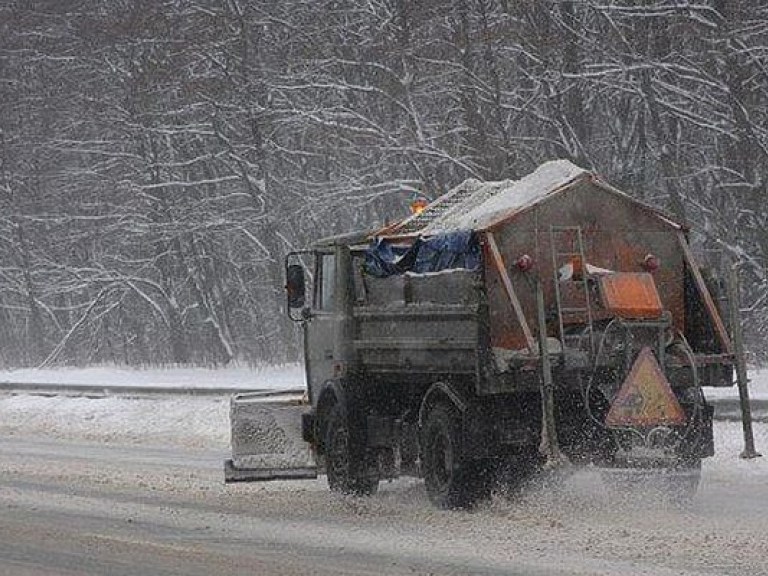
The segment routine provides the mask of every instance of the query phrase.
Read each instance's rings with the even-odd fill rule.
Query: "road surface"
[[[690,509],[680,510],[658,500],[652,492],[626,500],[615,496],[609,499],[597,473],[586,470],[508,498],[498,498],[472,512],[436,511],[429,505],[421,483],[408,480],[383,485],[378,495],[368,499],[336,497],[327,493],[324,480],[266,485],[222,485],[221,466],[225,446],[210,451],[41,439],[16,435],[0,438],[0,574],[18,576],[120,575],[349,574],[449,574],[575,575],[580,574],[768,574],[768,486],[763,475],[725,473],[722,466],[705,467],[702,489]]]

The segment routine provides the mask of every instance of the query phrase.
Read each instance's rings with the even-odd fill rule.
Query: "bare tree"
[[[150,1],[34,0],[0,4],[0,360],[5,365],[104,362],[142,364],[289,361],[300,354],[296,328],[282,315],[282,259],[288,251],[322,235],[378,226],[404,215],[413,194],[439,195],[465,178],[516,178],[546,159],[564,157],[599,172],[629,192],[668,210],[704,231],[703,248],[725,251],[742,266],[753,350],[761,350],[768,327],[766,155],[768,148],[768,6],[765,1],[715,0],[696,2],[561,0],[530,2],[487,0]]]

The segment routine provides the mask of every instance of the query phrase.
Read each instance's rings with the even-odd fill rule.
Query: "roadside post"
[[[747,376],[740,308],[740,294],[738,272],[738,263],[728,263],[728,288],[730,307],[730,314],[731,334],[734,346],[737,383],[739,393],[744,441],[744,449],[740,456],[745,459],[750,459],[762,456],[755,448]]]

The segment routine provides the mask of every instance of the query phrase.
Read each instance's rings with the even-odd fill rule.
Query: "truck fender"
[[[449,383],[443,382],[438,382],[429,387],[420,404],[418,420],[420,429],[423,425],[427,414],[430,408],[436,404],[439,400],[445,400],[455,407],[462,416],[465,413],[468,407],[467,403],[460,389]]]
[[[323,383],[318,398],[317,404],[314,408],[314,436],[320,453],[324,452],[323,441],[325,437],[325,428],[327,424],[327,418],[333,408],[337,405],[341,406],[342,413],[347,414],[347,404],[345,386],[342,380],[328,380]]]

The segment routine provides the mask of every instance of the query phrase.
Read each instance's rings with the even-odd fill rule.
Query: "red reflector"
[[[651,254],[647,254],[643,261],[643,268],[648,272],[652,273],[656,271],[660,266],[660,261],[655,255]]]
[[[516,259],[515,265],[521,272],[526,272],[533,268],[534,264],[533,258],[527,254],[525,254]]]

